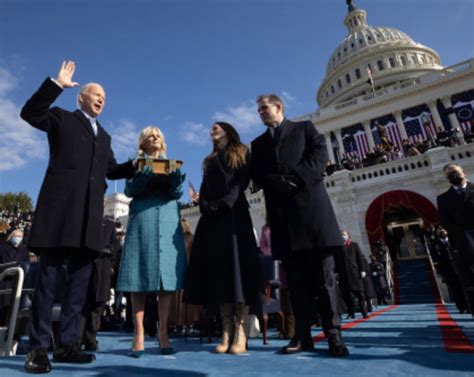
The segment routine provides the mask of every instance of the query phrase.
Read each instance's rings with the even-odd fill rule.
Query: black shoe
[[[47,350],[43,348],[35,349],[28,353],[26,359],[25,364],[25,368],[28,373],[46,373],[50,372],[52,368],[48,358]]]
[[[291,354],[298,353],[304,351],[309,351],[314,349],[314,344],[312,339],[303,340],[299,338],[293,338],[289,343],[289,344],[281,348],[281,353],[284,354]]]
[[[362,313],[363,318],[368,318],[369,317],[368,313],[364,312],[365,313]]]
[[[85,352],[86,351],[98,351],[99,347],[98,342],[93,342],[89,343],[83,343]]]
[[[90,363],[95,360],[95,355],[82,352],[79,347],[76,343],[72,343],[66,345],[60,346],[56,348],[53,354],[53,359],[55,362],[74,363],[82,364],[83,363]]]
[[[342,338],[341,334],[339,330],[333,329],[334,330],[329,330],[329,335],[328,339],[329,351],[330,355],[336,357],[344,357],[350,354],[349,353],[349,352],[342,339]]]

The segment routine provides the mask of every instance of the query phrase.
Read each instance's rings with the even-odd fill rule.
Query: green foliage
[[[0,209],[6,209],[11,212],[15,212],[19,210],[23,212],[31,211],[33,208],[33,203],[31,197],[26,193],[22,192],[18,193],[13,193],[10,192],[6,193],[0,193]]]

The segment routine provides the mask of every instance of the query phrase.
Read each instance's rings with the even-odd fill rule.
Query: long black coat
[[[281,135],[276,143],[268,130],[253,141],[251,145],[252,156],[251,161],[251,179],[264,190],[267,214],[271,231],[272,253],[275,259],[281,259],[298,250],[312,250],[339,247],[343,244],[335,214],[323,181],[326,163],[328,158],[325,141],[310,121],[294,122],[285,119],[281,125],[282,129]],[[300,182],[301,187],[291,194],[281,194],[277,192],[273,183],[274,175],[288,175],[295,176]]]
[[[115,230],[115,222],[104,217],[102,224],[102,252],[99,257],[95,260],[92,271],[88,289],[88,302],[104,302],[108,301],[110,297],[111,279],[112,268],[120,246],[120,243]]]
[[[361,276],[361,272],[367,272],[367,263],[363,254],[359,246],[356,242],[352,242],[348,245],[345,245],[341,250],[344,269],[339,274],[345,274],[342,276],[340,276],[341,281],[345,281],[345,288],[354,291],[363,291],[363,285]]]
[[[369,272],[368,270],[368,278],[372,280],[375,290],[380,293],[385,293],[388,287],[385,270],[383,264],[379,262],[373,262],[368,265]]]
[[[94,251],[101,251],[101,226],[103,215],[104,195],[106,188],[106,179],[119,179],[133,176],[133,166],[131,161],[120,165],[116,164],[111,145],[111,137],[98,123],[98,134],[96,138],[88,120],[80,110],[70,112],[57,107],[49,108],[63,90],[51,80],[47,78],[38,90],[26,103],[21,112],[21,117],[34,127],[47,133],[50,152],[49,162],[36,206],[34,219],[28,243],[30,250],[38,252],[45,248],[68,247],[80,248],[84,247]]]
[[[453,187],[444,193],[438,196],[437,200],[440,223],[447,231],[449,236],[449,240],[452,246],[456,249],[462,250],[464,254],[469,256],[471,261],[474,261],[474,239],[469,239],[466,235],[466,231],[474,232],[474,184],[468,181],[464,196],[460,196]],[[474,237],[473,232],[470,237]]]
[[[254,304],[258,302],[261,275],[256,242],[249,210],[249,206],[244,193],[249,183],[249,177],[248,164],[236,170],[229,166],[223,152],[218,157],[211,160],[204,174],[200,190],[200,203],[201,207],[207,202],[219,203],[222,208],[215,214],[209,214],[201,208],[201,215],[195,233],[184,289],[184,301],[193,304],[212,304],[239,303]]]

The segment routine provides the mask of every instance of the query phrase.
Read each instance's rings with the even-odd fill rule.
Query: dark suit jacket
[[[309,250],[329,248],[342,246],[343,242],[333,208],[326,190],[323,180],[327,158],[326,144],[323,136],[319,134],[314,126],[310,121],[294,122],[285,119],[280,127],[284,126],[276,144],[268,130],[253,141],[251,145],[251,179],[264,190],[268,218],[271,231],[272,253],[275,259],[281,259],[289,256],[291,252],[302,250]],[[273,179],[274,175],[287,175],[296,177],[299,184],[298,189],[289,194],[280,193],[275,188]]]
[[[34,127],[47,133],[50,152],[49,162],[36,206],[34,219],[29,240],[29,246],[31,250],[38,252],[45,248],[68,247],[80,248],[84,247],[96,251],[101,251],[101,228],[103,213],[104,194],[106,189],[106,178],[117,179],[133,176],[133,166],[131,161],[120,165],[116,163],[111,147],[111,137],[98,123],[98,134],[95,138],[90,123],[81,111],[70,112],[57,107],[49,108],[63,90],[51,80],[47,78],[38,90],[26,103],[21,112],[21,117]]]
[[[453,187],[444,193],[437,197],[437,201],[439,214],[440,223],[448,232],[450,243],[456,249],[461,249],[474,255],[474,239],[468,237],[467,232],[471,231],[471,237],[474,230],[474,184],[468,181],[465,194],[461,197]]]

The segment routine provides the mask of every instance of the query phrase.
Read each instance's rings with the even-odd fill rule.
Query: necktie
[[[90,120],[93,131],[95,136],[97,136],[98,131],[96,123],[96,120],[94,119],[92,119]]]

